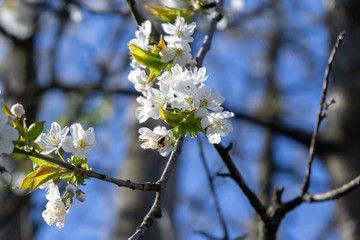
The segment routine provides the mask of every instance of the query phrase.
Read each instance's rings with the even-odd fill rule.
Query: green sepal
[[[144,6],[155,16],[159,19],[166,22],[171,22],[175,21],[177,16],[180,16],[184,18],[187,23],[191,22],[193,13],[193,9],[180,9],[165,7],[155,7],[145,4]]]
[[[35,171],[31,172],[24,178],[20,187],[18,188],[23,189],[29,189],[28,193],[32,192],[38,188],[43,184],[48,181],[52,179],[57,178],[69,171],[68,170],[61,168],[56,167],[45,164],[41,166]]]
[[[44,126],[44,121],[39,121],[41,122],[38,122],[31,124],[28,130],[27,135],[27,139],[31,141],[33,141],[43,132]]]

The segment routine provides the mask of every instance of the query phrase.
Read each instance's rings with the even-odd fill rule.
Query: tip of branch
[[[344,30],[340,32],[339,35],[338,39],[341,40],[343,40],[346,34],[346,31]]]

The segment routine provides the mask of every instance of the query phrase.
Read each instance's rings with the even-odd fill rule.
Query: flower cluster
[[[66,126],[63,130],[58,123],[54,122],[51,125],[51,130],[47,133],[42,133],[35,141],[44,151],[41,153],[45,155],[52,153],[54,150],[56,154],[61,147],[66,152],[72,153],[74,157],[86,158],[89,154],[90,150],[96,145],[94,129],[93,128],[89,128],[85,131],[79,123],[72,124],[70,128]],[[66,136],[70,130],[71,136]]]
[[[131,71],[128,78],[135,85],[135,89],[143,94],[136,99],[140,106],[136,109],[136,116],[140,123],[142,123],[149,119],[161,119],[174,128],[170,130],[159,126],[152,130],[144,127],[139,130],[140,135],[141,147],[147,149],[155,149],[159,151],[162,156],[167,156],[170,152],[174,150],[174,142],[180,135],[187,134],[195,136],[197,132],[204,132],[211,143],[216,144],[220,143],[221,139],[232,131],[232,125],[227,119],[234,116],[233,112],[224,111],[221,105],[225,100],[218,91],[214,93],[211,88],[204,83],[207,78],[205,67],[197,68],[188,67],[192,62],[191,49],[189,43],[193,41],[192,35],[196,26],[195,23],[187,24],[182,17],[177,17],[174,24],[166,23],[162,25],[164,30],[168,35],[163,36],[166,43],[159,42],[160,50],[149,53],[153,59],[157,52],[164,66],[155,77],[154,75],[151,62],[148,67],[140,64],[132,64],[135,69]],[[136,33],[136,38],[129,42],[144,50],[150,52],[154,47],[149,42],[151,30],[151,24],[147,20],[139,29]],[[133,52],[134,61],[136,57]]]
[[[73,198],[75,195],[77,199],[82,202],[85,200],[85,195],[80,189],[76,189],[75,186],[70,184],[66,186],[66,190],[62,197],[60,197],[60,192],[58,187],[56,183],[52,180],[50,180],[42,185],[40,188],[46,189],[46,193],[45,195],[48,202],[46,205],[46,209],[43,211],[42,216],[45,222],[50,226],[54,224],[59,228],[63,228],[66,220],[66,215],[69,211],[73,202]]]

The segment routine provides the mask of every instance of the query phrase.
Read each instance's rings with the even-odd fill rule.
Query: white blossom
[[[7,124],[8,122],[8,117],[4,115],[0,115],[0,154],[5,153],[5,154],[9,154],[13,152],[14,148],[14,146],[13,141],[17,140],[19,136],[19,135],[18,131],[14,129],[14,128]]]
[[[146,93],[146,91],[150,89],[152,85],[151,81],[149,84],[148,79],[148,77],[144,70],[140,69],[141,68],[137,68],[135,69],[129,73],[128,77],[129,81],[133,83],[136,90],[140,92]]]
[[[190,37],[193,35],[195,27],[196,27],[196,23],[194,22],[188,25],[185,21],[184,18],[178,16],[174,24],[166,23],[162,24],[162,26],[164,30],[168,35],[164,36],[164,40],[168,43],[173,43],[177,41],[181,41],[192,42],[194,37]]]
[[[61,126],[56,122],[52,122],[50,130],[48,133],[43,133],[40,135],[38,137],[35,141],[44,151],[41,153],[45,155],[52,153],[53,151],[57,152],[62,146],[64,140],[69,131],[69,129],[67,126],[62,129],[61,130]]]
[[[163,82],[172,88],[175,88],[177,84],[178,84],[182,81],[184,81],[188,79],[188,70],[184,69],[178,64],[174,64],[174,66],[169,69],[171,70],[167,71],[164,71],[158,78],[158,80]]]
[[[138,119],[140,123],[145,122],[148,118],[159,119],[160,118],[160,114],[158,108],[159,107],[166,108],[166,105],[170,103],[174,100],[174,96],[172,88],[171,88],[167,85],[161,82],[159,84],[159,89],[151,88],[146,94],[147,98],[141,97],[137,97],[137,101],[141,106],[136,109],[136,116]]]
[[[22,104],[17,103],[15,104],[11,107],[11,113],[18,118],[21,118],[25,113],[25,111]]]
[[[64,139],[62,147],[65,151],[71,153],[75,156],[83,158],[86,158],[89,154],[89,153],[95,145],[96,143],[95,138],[95,134],[94,129],[90,127],[85,131],[79,123],[75,123],[70,126],[70,128],[71,136],[68,136]]]
[[[206,129],[206,135],[210,143],[215,144],[216,144],[220,143],[221,139],[221,137],[224,137],[228,135],[233,129],[231,123],[226,119],[234,116],[234,113],[226,111],[222,111],[224,112],[215,112],[211,113],[207,116],[201,119],[201,125],[203,129]]]
[[[151,47],[149,44],[149,40],[151,32],[151,22],[147,20],[147,21],[144,22],[135,33],[136,38],[133,39],[129,42],[145,50],[149,50]]]
[[[48,180],[50,181],[46,182],[39,187],[41,189],[45,189],[46,191],[46,192],[45,196],[48,201],[53,201],[60,198],[60,194],[58,186],[52,181],[54,180]]]
[[[148,128],[144,127],[140,128],[139,131],[140,135],[139,137],[140,141],[142,141],[141,147],[145,149],[155,149],[159,151],[161,155],[165,157],[169,155],[170,152],[175,150],[175,148],[172,144],[173,136],[173,134],[171,130],[167,130],[166,128],[161,126],[157,126],[153,131]]]
[[[197,93],[196,91],[196,95],[197,103],[199,103],[198,109],[196,110],[195,115],[197,117],[204,117],[208,115],[209,113],[208,109],[209,110],[216,112],[222,111],[224,109],[221,106],[225,99],[218,92],[214,93],[212,93],[211,88],[205,85],[203,85],[199,87]]]
[[[173,65],[178,64],[182,67],[186,67],[186,64],[190,63],[192,58],[190,45],[185,41],[177,41],[171,43],[165,48],[160,51],[161,61],[166,63],[172,61]]]
[[[51,226],[51,225],[55,224],[59,228],[65,227],[64,226],[66,219],[66,206],[60,197],[57,199],[49,201],[46,205],[46,210],[43,211],[42,216],[47,224]]]

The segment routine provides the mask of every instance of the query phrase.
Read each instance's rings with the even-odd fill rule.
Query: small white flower
[[[149,128],[143,127],[139,129],[140,136],[139,137],[140,141],[142,141],[141,147],[145,149],[157,149],[160,153],[164,157],[168,156],[170,152],[175,150],[175,146],[172,146],[173,134],[171,130],[167,130],[166,128],[161,126],[157,126],[154,130],[155,131],[150,130]]]
[[[135,88],[137,91],[146,93],[145,91],[150,89],[152,85],[152,83],[149,83],[147,74],[142,70],[140,68],[136,68],[136,69],[130,72],[128,76],[129,81],[133,83]]]
[[[204,117],[208,115],[209,113],[208,109],[209,110],[216,112],[222,111],[223,109],[221,106],[225,99],[217,92],[213,94],[212,95],[211,88],[205,85],[203,85],[199,87],[197,92],[196,93],[196,100],[197,98],[199,104],[198,108],[195,113],[196,118],[197,117]]]
[[[175,88],[177,84],[183,81],[187,80],[188,76],[188,72],[187,70],[182,68],[179,64],[176,64],[172,67],[171,67],[169,71],[164,71],[158,78],[158,80],[163,82],[172,88]]]
[[[59,228],[65,227],[64,226],[66,219],[66,206],[63,201],[59,198],[54,200],[49,201],[46,205],[46,210],[43,211],[42,216],[47,224],[51,226],[51,225],[55,224]]]
[[[174,99],[174,95],[172,90],[169,86],[162,82],[160,82],[159,85],[159,89],[151,88],[146,94],[147,98],[141,97],[137,97],[137,101],[141,106],[136,109],[136,116],[138,119],[140,123],[145,122],[148,118],[158,119],[160,118],[160,114],[158,108],[159,107],[165,108],[167,104],[172,102]]]
[[[193,71],[189,71],[188,73],[188,77],[189,79],[193,79],[195,85],[201,84],[201,83],[205,82],[208,76],[206,74],[206,68],[204,67],[200,67],[202,68],[194,68]]]
[[[233,129],[231,123],[226,119],[234,116],[234,113],[226,111],[223,112],[217,112],[211,113],[207,116],[203,118],[202,117],[201,124],[202,128],[207,130],[206,131],[206,135],[210,143],[215,144],[216,144],[220,143],[221,139],[221,137],[224,137],[230,133]]]
[[[68,136],[64,139],[62,147],[65,151],[71,153],[75,156],[82,158],[86,158],[89,154],[89,153],[95,145],[96,143],[95,138],[95,134],[94,129],[90,127],[85,131],[79,123],[75,123],[70,126],[70,128],[71,136]]]
[[[35,141],[44,151],[41,153],[45,155],[52,153],[53,151],[57,152],[60,148],[62,145],[65,138],[69,131],[69,129],[66,125],[62,130],[61,127],[57,122],[53,122],[50,129],[49,133],[42,133]]]
[[[13,141],[17,140],[19,136],[19,135],[18,131],[13,128],[9,125],[7,124],[8,122],[8,117],[4,115],[0,115],[0,154],[5,153],[5,154],[9,154],[13,152],[14,148],[14,146]]]
[[[186,67],[186,64],[190,63],[192,58],[190,45],[185,41],[177,41],[170,44],[165,48],[160,51],[161,61],[166,63],[171,61],[174,65],[178,64],[182,67]]]
[[[178,16],[176,20],[174,25],[169,23],[166,23],[162,24],[163,28],[166,33],[171,35],[164,36],[164,40],[168,43],[172,43],[176,41],[180,41],[182,40],[188,42],[192,42],[193,40],[192,36],[194,32],[195,26],[196,28],[196,23],[194,22],[188,25],[185,21],[184,18]]]
[[[149,50],[151,47],[149,44],[149,40],[151,32],[151,22],[147,20],[143,23],[142,24],[136,32],[135,31],[136,38],[133,39],[129,42],[145,50]]]
[[[18,118],[21,118],[25,113],[25,111],[22,104],[17,103],[15,104],[11,107],[11,113]]]
[[[47,181],[49,182],[46,182],[39,187],[41,189],[46,189],[46,193],[45,196],[48,201],[53,201],[60,198],[60,194],[58,186],[51,180]]]

